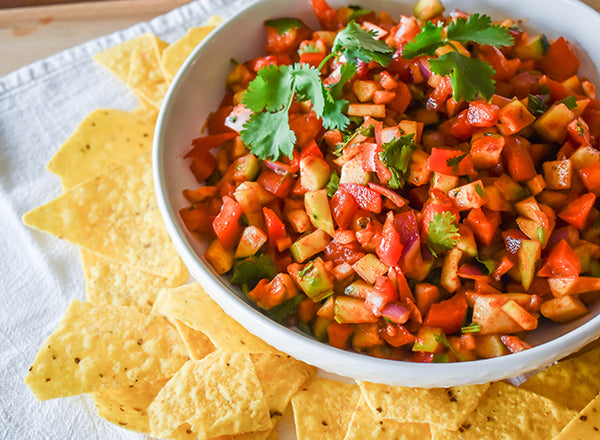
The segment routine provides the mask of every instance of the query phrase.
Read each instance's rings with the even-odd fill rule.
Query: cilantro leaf
[[[345,83],[352,79],[357,72],[357,66],[353,63],[346,63],[341,65],[340,76],[340,80],[334,84],[329,87],[329,91],[333,99],[339,99],[343,91],[343,87]]]
[[[324,109],[325,101],[323,84],[321,81],[319,71],[314,67],[304,64],[297,63],[291,67],[290,72],[293,79],[294,88],[297,94],[297,99],[300,101],[311,100],[313,107],[313,109],[317,115],[322,115]]]
[[[467,43],[472,41],[484,45],[491,45],[497,47],[509,46],[513,44],[513,38],[506,27],[499,25],[492,25],[492,21],[489,16],[476,13],[471,15],[467,19],[460,17],[448,25],[447,34],[447,39],[463,43]]]
[[[383,150],[379,153],[381,161],[390,171],[392,176],[386,184],[391,188],[396,189],[402,187],[405,182],[405,175],[411,160],[412,154],[416,147],[413,138],[413,134],[402,136],[382,145]]]
[[[426,55],[433,56],[438,48],[455,41],[463,44],[471,42],[498,47],[513,45],[513,38],[506,27],[498,25],[493,25],[490,17],[486,15],[472,14],[469,18],[459,17],[448,25],[445,37],[443,25],[426,22],[422,29],[411,42],[407,43],[403,51],[403,58],[413,58],[420,55]],[[432,72],[444,76],[449,75],[452,82],[454,99],[472,101],[479,96],[488,99],[493,95],[495,89],[493,77],[495,72],[490,64],[482,60],[468,57],[456,51],[451,51],[429,61]]]
[[[575,96],[569,96],[560,101],[570,110],[572,110],[577,107],[577,100]]]
[[[438,23],[437,25],[430,21],[427,21],[419,34],[416,35],[414,39],[406,44],[402,53],[403,58],[408,59],[421,55],[428,55],[432,56],[438,48],[446,44],[446,41],[443,37],[443,23]]]
[[[298,54],[301,55],[304,53],[318,53],[320,52],[319,48],[317,48],[315,44],[311,43],[305,45],[298,50]]]
[[[266,313],[269,317],[275,321],[283,324],[285,319],[290,315],[295,312],[299,304],[305,297],[304,295],[296,295],[296,296],[282,303],[267,310]]]
[[[304,23],[300,20],[296,18],[284,17],[265,21],[265,25],[276,29],[279,35],[282,35],[291,30],[296,29],[304,28],[305,27]]]
[[[456,351],[452,346],[447,339],[446,335],[443,333],[441,334],[434,334],[434,340],[439,343],[441,344],[454,354],[459,361],[466,361],[466,358]]]
[[[290,87],[293,79],[290,71],[289,66],[280,66],[270,65],[259,70],[256,78],[250,83],[242,101],[245,106],[254,112],[259,112],[266,108],[269,111],[279,111],[290,101],[293,91]]]
[[[254,255],[241,260],[236,260],[233,267],[233,273],[231,279],[231,283],[241,286],[243,291],[247,292],[253,289],[261,279],[268,279],[270,280],[276,275],[277,271],[273,261],[268,255],[262,254]]]
[[[356,60],[361,60],[367,63],[373,60],[385,67],[391,62],[393,49],[383,42],[376,39],[375,32],[363,30],[354,20],[351,20],[346,27],[336,35],[333,46],[332,52],[340,52],[344,57],[347,62],[356,63]]]
[[[467,153],[464,153],[464,154],[457,156],[452,157],[446,160],[447,167],[451,167],[454,173],[458,173],[458,166],[461,161],[467,156]]]
[[[349,19],[352,20],[363,16],[368,14],[372,12],[373,11],[367,10],[365,9],[360,6],[356,5],[350,5],[347,7],[353,11],[350,15]]]
[[[459,101],[463,99],[467,101],[474,101],[479,95],[488,100],[494,94],[495,89],[493,77],[496,72],[491,65],[482,60],[465,56],[456,51],[448,52],[437,58],[429,60],[431,71],[442,76],[450,75],[453,91],[454,99]]]
[[[427,238],[426,239],[427,245],[435,257],[437,258],[439,253],[452,249],[457,243],[460,236],[456,223],[457,219],[450,211],[445,211],[441,213],[435,213],[428,226]]]
[[[274,113],[254,113],[246,124],[244,124],[241,134],[241,138],[244,143],[251,146],[251,152],[261,159],[269,159],[276,160],[281,153],[290,158],[292,157],[294,146],[296,139],[295,133],[290,129],[287,111],[282,111]]]
[[[496,262],[494,260],[490,259],[482,259],[478,256],[477,255],[476,259],[482,268],[482,269],[485,268],[483,272],[487,275],[489,275],[495,270],[496,266]]]
[[[338,128],[342,130],[346,129],[350,121],[348,117],[343,112],[347,105],[348,101],[341,99],[334,100],[336,101],[325,100],[323,114],[321,115],[323,122],[323,126],[327,129],[331,129]]]

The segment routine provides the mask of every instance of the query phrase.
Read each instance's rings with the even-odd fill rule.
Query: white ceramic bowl
[[[396,385],[431,387],[481,383],[511,377],[542,367],[575,351],[600,335],[599,303],[594,306],[589,315],[566,325],[548,325],[535,330],[528,340],[534,344],[533,349],[497,358],[450,364],[421,364],[379,359],[334,348],[301,333],[289,329],[269,319],[252,306],[243,293],[215,273],[202,256],[206,245],[187,232],[178,215],[178,210],[187,205],[181,191],[197,185],[182,156],[188,151],[192,139],[200,135],[209,112],[217,108],[225,91],[225,79],[231,68],[231,58],[242,61],[264,54],[265,35],[263,23],[266,19],[287,16],[299,17],[316,30],[317,25],[308,0],[258,0],[222,25],[193,52],[175,78],[168,92],[158,118],[154,140],[154,178],[159,205],[169,232],[178,251],[194,277],[223,309],[251,332],[282,351],[324,370],[357,379]],[[570,0],[446,0],[447,11],[456,8],[466,11],[486,13],[496,20],[507,18],[522,19],[524,27],[544,32],[551,39],[562,35],[575,45],[582,59],[582,72],[600,87],[599,75],[593,65],[600,66],[600,48],[597,35],[600,25],[600,15],[584,4]],[[351,4],[359,4],[376,11],[385,10],[395,16],[400,13],[410,15],[415,0],[352,0]],[[331,0],[330,4],[335,7],[348,4],[342,0]]]

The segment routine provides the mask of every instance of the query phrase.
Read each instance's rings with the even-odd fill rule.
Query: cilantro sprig
[[[450,23],[445,32],[443,23],[426,22],[421,31],[411,42],[407,43],[403,51],[403,58],[408,59],[423,55],[433,56],[438,48],[458,42],[464,44],[471,42],[484,45],[491,45],[498,48],[513,45],[513,39],[508,28],[500,25],[493,25],[490,17],[486,15],[472,14],[468,19],[460,17]],[[428,61],[432,72],[443,76],[450,75],[453,91],[453,97],[457,100],[463,99],[470,102],[480,96],[488,99],[493,95],[495,88],[493,77],[495,72],[492,66],[483,60],[466,56],[455,50],[445,53],[437,58],[433,58]]]
[[[392,176],[386,184],[393,189],[401,188],[406,181],[406,176],[413,152],[416,148],[412,134],[408,134],[394,139],[389,142],[382,145],[382,150],[379,154],[382,162],[390,171]]]
[[[268,66],[260,70],[245,92],[242,103],[254,113],[244,126],[240,136],[243,142],[250,147],[251,152],[261,159],[277,160],[281,154],[291,158],[296,140],[296,136],[289,126],[289,110],[294,100],[311,102],[315,114],[323,120],[323,126],[327,129],[336,129],[344,130],[351,120],[343,113],[349,102],[340,98],[344,84],[356,74],[359,60],[365,62],[375,61],[386,67],[391,61],[393,49],[377,39],[374,32],[363,30],[353,19],[345,28],[336,35],[331,53],[325,57],[317,68],[301,64],[274,66]],[[333,57],[337,57],[342,63],[340,69],[340,80],[328,88],[323,83],[320,76],[320,69]]]
[[[456,224],[457,219],[456,219],[455,215],[448,211],[445,211],[441,213],[435,213],[428,226],[426,242],[433,255],[437,258],[440,253],[447,251],[455,247],[460,237],[459,230]]]

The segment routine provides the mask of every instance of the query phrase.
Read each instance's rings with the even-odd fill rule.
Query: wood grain
[[[0,71],[1,76],[29,63],[106,34],[127,28],[137,23],[150,20],[192,0],[105,0],[101,1],[6,9],[0,10]]]

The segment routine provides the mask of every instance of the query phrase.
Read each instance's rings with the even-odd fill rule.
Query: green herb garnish
[[[420,33],[404,47],[403,57],[408,59],[423,55],[433,56],[438,48],[452,43],[454,41],[464,44],[471,42],[484,45],[491,45],[499,48],[512,45],[513,39],[508,28],[498,25],[493,25],[490,17],[486,15],[473,14],[467,19],[460,17],[449,24],[445,36],[443,23],[426,22]],[[483,60],[468,57],[456,51],[451,51],[428,61],[432,72],[443,76],[450,75],[454,99],[471,101],[480,96],[486,99],[490,99],[495,91],[493,76],[495,72],[492,66]]]
[[[577,101],[575,96],[569,96],[560,101],[565,105],[566,105],[569,110],[572,110],[577,107]]]
[[[334,197],[333,196],[338,189],[339,187],[340,180],[340,176],[334,171],[332,171],[328,182],[325,188],[327,193],[328,198]]]
[[[294,29],[299,29],[305,27],[304,23],[300,20],[296,18],[282,17],[284,18],[279,18],[265,21],[265,25],[276,29],[279,35],[282,35]]]
[[[406,175],[411,160],[412,154],[416,147],[413,139],[413,135],[409,134],[394,139],[389,142],[382,145],[383,150],[379,153],[381,161],[390,171],[392,176],[387,183],[389,187],[394,189],[401,188],[406,181]]]
[[[461,333],[465,334],[468,333],[477,333],[481,331],[481,325],[477,323],[474,322],[470,324],[461,328]]]
[[[440,253],[447,251],[455,247],[460,237],[456,223],[456,217],[449,210],[441,213],[435,213],[428,226],[426,242],[433,255],[437,258]]]
[[[253,289],[261,279],[268,279],[270,280],[276,275],[277,271],[276,267],[272,259],[268,256],[264,254],[259,255],[255,255],[241,260],[236,260],[233,267],[233,273],[231,278],[231,282],[240,286],[245,293]]]
[[[464,153],[464,154],[447,159],[446,162],[447,166],[452,168],[452,169],[454,173],[458,173],[458,166],[461,161],[467,156],[467,153]]]

